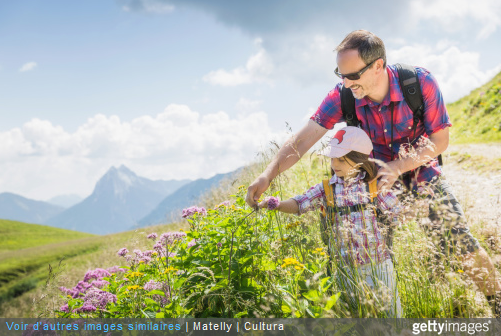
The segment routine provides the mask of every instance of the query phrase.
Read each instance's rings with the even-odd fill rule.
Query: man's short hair
[[[383,41],[379,37],[372,33],[368,31],[364,30],[357,30],[348,34],[340,44],[336,47],[335,51],[339,53],[348,50],[356,49],[364,63],[367,65],[379,58],[383,59],[384,63],[384,67],[386,67],[386,56],[385,47]]]

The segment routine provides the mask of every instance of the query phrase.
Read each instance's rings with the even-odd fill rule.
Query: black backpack
[[[413,113],[413,138],[414,140],[417,127],[419,121],[423,122],[424,118],[424,103],[420,85],[416,71],[414,67],[409,65],[397,63],[396,65],[399,77],[399,83],[403,93],[405,101]],[[341,106],[343,116],[348,126],[352,126],[359,127],[360,123],[356,115],[355,103],[355,99],[350,89],[348,89],[343,86],[341,92]],[[393,147],[393,107],[391,110],[391,147]],[[438,157],[439,166],[443,165],[441,154]],[[392,161],[393,159],[393,148],[392,150]]]

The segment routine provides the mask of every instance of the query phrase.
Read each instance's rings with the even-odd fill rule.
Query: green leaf
[[[158,313],[156,313],[155,317],[158,318],[165,318],[165,314],[162,312]]]
[[[324,308],[325,310],[329,310],[335,305],[341,294],[340,292],[330,297],[326,303],[325,307]]]
[[[209,292],[211,292],[224,288],[228,286],[228,282],[227,279],[224,279],[220,281],[209,290]]]
[[[157,290],[152,290],[148,292],[148,295],[158,295],[165,296],[165,293],[163,291]]]
[[[151,305],[151,306],[155,307],[159,306],[157,302],[149,298],[144,298],[144,302],[149,306]]]
[[[238,313],[233,317],[236,318],[240,318],[245,317],[249,314],[248,313],[247,311],[243,311]]]
[[[282,312],[283,312],[287,314],[292,313],[292,311],[290,307],[284,304],[281,306]]]
[[[154,318],[156,317],[156,313],[154,312],[149,311],[145,311],[141,309],[141,313],[142,312],[144,316],[142,317],[150,318]]]
[[[310,290],[306,293],[303,294],[304,297],[309,300],[314,302],[320,300],[320,298],[319,294],[317,290],[311,289],[313,290]]]

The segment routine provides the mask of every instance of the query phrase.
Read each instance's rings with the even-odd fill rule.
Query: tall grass
[[[224,210],[220,208],[210,211],[207,217],[197,216],[189,222],[190,228],[187,238],[169,246],[169,251],[178,253],[176,258],[156,256],[150,263],[142,264],[132,255],[128,264],[123,258],[120,263],[130,270],[126,275],[117,274],[103,278],[111,282],[108,290],[117,296],[117,302],[105,309],[89,314],[93,316],[177,317],[181,316],[218,317],[386,317],[392,299],[383,287],[367,288],[356,269],[336,261],[331,264],[325,254],[326,249],[321,239],[318,213],[311,212],[298,218],[293,215],[262,211],[255,213],[244,204],[245,187],[262,171],[272,153],[267,153],[260,162],[247,168],[236,177],[227,181],[200,200],[200,204],[210,208],[234,195],[234,208]],[[425,200],[411,199],[406,201],[407,215],[396,231],[393,250],[397,275],[397,284],[405,317],[449,318],[454,317],[491,317],[491,312],[484,298],[465,275],[455,257],[442,255],[422,228],[427,214],[409,210],[428,209]],[[294,167],[275,180],[267,193],[285,199],[305,191],[329,173],[327,162],[309,154]],[[118,257],[111,255],[124,245],[130,250],[142,244],[117,244],[103,261],[93,262],[94,267],[109,267]],[[136,233],[137,239],[142,241],[143,250],[152,248],[144,239],[145,234],[154,231],[160,233],[159,228],[145,228],[142,233]],[[167,284],[168,290],[149,292],[146,283]],[[335,276],[344,271],[352,285],[346,286],[339,282]],[[71,301],[70,308],[77,310],[84,302],[83,296]],[[66,301],[53,297],[54,306],[61,305]],[[76,278],[66,282],[68,288],[76,283]],[[86,314],[74,311],[73,316]],[[159,297],[167,298],[168,302],[161,301]],[[129,233],[129,238],[134,239],[134,233]],[[69,313],[57,313],[64,317]]]

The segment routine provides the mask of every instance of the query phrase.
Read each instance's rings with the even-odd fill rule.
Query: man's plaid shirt
[[[422,136],[426,137],[444,128],[452,126],[441,92],[435,79],[425,68],[416,67],[417,76],[419,80],[424,102],[424,122],[418,122],[415,138],[413,135],[413,113],[405,101],[399,82],[397,69],[391,65],[387,65],[387,72],[389,77],[390,87],[388,94],[380,104],[373,102],[366,97],[355,100],[355,107],[358,120],[361,122],[361,126],[371,139],[374,147],[374,157],[384,162],[391,162],[392,150],[394,158],[398,158],[400,148],[409,144],[416,146],[417,140]],[[311,119],[321,126],[327,129],[332,129],[336,123],[345,121],[342,116],[340,92],[343,84],[339,82],[334,89],[330,91]],[[427,164],[412,172],[411,178],[419,182],[428,182],[442,173],[437,160],[433,159]],[[393,138],[393,148],[391,148],[391,114],[390,103],[394,103]]]

